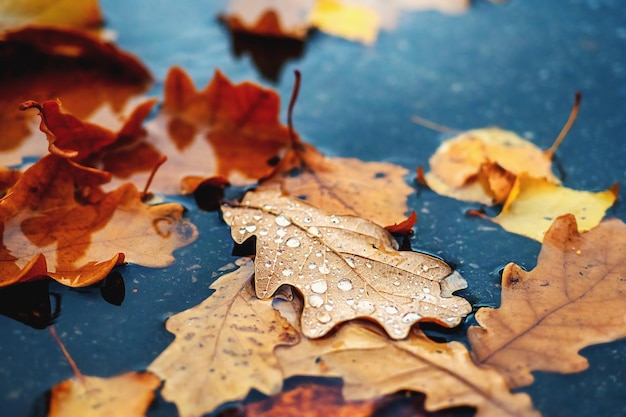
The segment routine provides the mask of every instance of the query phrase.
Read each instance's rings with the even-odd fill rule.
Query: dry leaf
[[[174,341],[148,368],[166,381],[162,393],[164,398],[175,403],[182,417],[201,416],[225,402],[243,399],[250,389],[254,388],[267,394],[274,394],[280,391],[282,384],[282,376],[272,353],[276,345],[296,343],[297,336],[290,325],[272,308],[271,303],[257,300],[250,283],[254,272],[252,261],[244,258],[237,262],[241,268],[221,277],[210,286],[217,291],[199,305],[169,318],[166,324],[167,329],[177,336]]]
[[[471,310],[469,303],[460,297],[452,296],[452,292],[465,287],[467,283],[443,261],[421,253],[397,251],[397,243],[386,230],[365,219],[327,214],[299,200],[281,195],[278,191],[268,190],[257,192],[248,192],[239,207],[222,207],[224,219],[230,225],[233,239],[240,244],[253,235],[257,237],[257,251],[255,261],[255,286],[257,297],[269,299],[282,284],[290,284],[297,288],[306,299],[301,321],[304,335],[308,337],[320,337],[330,331],[336,324],[359,317],[366,317],[379,322],[392,337],[397,339],[406,337],[412,325],[418,321],[433,321],[448,327],[456,326]]]
[[[370,324],[350,322],[343,325],[337,332],[320,339],[304,339],[296,346],[276,348],[275,354],[286,377],[297,375],[342,377],[344,383],[343,394],[348,401],[368,399],[402,390],[411,390],[426,393],[425,409],[431,411],[460,406],[471,406],[477,409],[476,417],[529,416],[538,417],[539,413],[534,410],[527,394],[511,394],[505,380],[497,371],[476,366],[471,359],[467,350],[461,343],[453,342],[447,344],[434,342],[418,331],[412,332],[407,340],[390,340]]]
[[[67,0],[56,0],[52,2],[48,0],[9,0],[0,2],[0,34],[7,30],[14,29],[29,25],[33,25],[71,27],[79,29],[92,29],[103,24],[103,18],[97,0],[83,0],[79,1]]]
[[[9,32],[0,43],[0,90],[3,94],[3,99],[0,103],[0,123],[3,127],[3,134],[0,138],[0,163],[7,166],[21,164],[23,156],[40,156],[46,154],[46,146],[35,126],[35,112],[20,112],[17,106],[26,99],[42,102],[46,100],[60,98],[67,110],[80,120],[88,120],[101,124],[105,119],[108,127],[112,127],[112,121],[116,124],[120,115],[125,114],[129,100],[146,89],[151,79],[147,69],[134,57],[97,38],[78,32],[47,28],[26,28],[16,32]]]
[[[107,173],[84,167],[54,155],[48,155],[30,167],[0,201],[0,216],[2,231],[0,250],[0,286],[49,276],[65,285],[74,286],[86,286],[103,279],[114,266],[125,261],[151,267],[164,267],[174,262],[173,251],[194,241],[197,236],[197,229],[182,217],[183,207],[174,203],[148,206],[141,202],[140,194],[132,184],[126,184],[109,193],[103,192],[99,186],[110,178]]]
[[[474,201],[486,204],[500,203],[505,200],[516,176],[524,172],[533,177],[540,178],[545,177],[548,181],[559,184],[559,180],[552,174],[551,155],[513,133],[497,128],[488,128],[468,131],[444,142],[429,160],[431,171],[424,176],[429,187],[439,194],[466,201]]]
[[[408,208],[405,200],[415,190],[406,184],[404,177],[408,172],[405,168],[390,163],[380,162],[366,162],[353,158],[330,158],[323,155],[309,144],[301,143],[296,136],[296,141],[278,166],[275,174],[262,182],[259,189],[271,189],[278,183],[284,193],[295,196],[320,209],[338,215],[353,215],[368,219],[382,226],[392,225],[404,218]]]
[[[154,397],[154,390],[158,388],[160,384],[159,378],[148,372],[139,373],[135,372],[131,372],[108,378],[101,378],[93,376],[81,376],[80,380],[76,377],[62,382],[52,388],[48,417],[66,417],[70,416],[91,417],[134,417],[145,416],[148,408]]]
[[[580,372],[588,367],[588,361],[578,354],[579,350],[590,345],[609,342],[626,336],[626,301],[622,295],[626,290],[624,255],[626,251],[626,224],[616,219],[605,221],[591,231],[579,234],[573,214],[557,218],[545,236],[536,267],[528,273],[515,264],[509,264],[503,272],[501,308],[482,308],[475,314],[480,327],[470,327],[469,334],[472,355],[477,363],[494,367],[502,373],[513,388],[533,383],[531,372],[536,370],[565,373]]]
[[[158,117],[146,125],[148,136],[143,140],[124,145],[121,149],[111,149],[102,157],[104,169],[124,178],[129,178],[138,183],[146,182],[149,172],[145,167],[152,167],[162,154],[167,155],[168,160],[161,168],[152,185],[153,191],[169,194],[180,194],[182,179],[187,183],[199,183],[206,178],[220,176],[235,185],[250,184],[271,173],[274,169],[272,161],[277,159],[290,140],[287,128],[279,122],[279,97],[275,92],[248,82],[235,85],[217,70],[207,88],[197,92],[190,78],[181,69],[174,67],[168,74],[165,85],[165,97],[162,110]]]
[[[553,183],[543,178],[532,178],[525,174],[518,176],[500,214],[494,218],[484,217],[501,225],[505,230],[534,239],[540,242],[544,239],[544,235],[551,225],[554,219],[561,215],[568,214],[573,214],[577,220],[579,231],[587,231],[596,226],[603,218],[607,209],[611,207],[618,197],[618,189],[617,185],[605,191],[599,192],[593,192],[574,190]]]

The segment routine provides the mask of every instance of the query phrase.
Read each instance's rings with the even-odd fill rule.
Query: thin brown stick
[[[153,167],[149,177],[142,192],[141,193],[141,199],[144,200],[149,195],[148,191],[151,184],[157,171],[163,163],[165,163],[167,159],[167,155],[162,155],[155,163]]]
[[[301,75],[300,71],[296,69],[294,73],[295,78],[291,96],[288,109],[288,126],[290,138],[293,147],[296,145],[301,146],[300,142],[294,128],[293,123],[293,112],[299,93],[301,81]]]
[[[577,92],[575,96],[575,101],[567,121],[559,134],[550,148],[543,152],[550,158],[552,158],[560,145],[569,131],[577,117],[579,110],[582,96],[580,92]]]
[[[412,115],[411,121],[424,127],[432,130],[437,131],[444,133],[460,133],[463,131],[442,125],[441,125],[417,115]]]
[[[84,386],[86,386],[86,380],[84,376],[80,371],[64,345],[60,338],[57,334],[54,325],[49,328],[51,334],[61,349],[63,354],[70,365],[76,377],[80,382]]]

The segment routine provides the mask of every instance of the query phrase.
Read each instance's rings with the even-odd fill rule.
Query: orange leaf
[[[557,218],[545,236],[536,267],[528,273],[513,263],[505,268],[502,279],[502,299],[500,309],[482,308],[475,314],[480,327],[471,327],[468,332],[473,356],[477,363],[496,368],[504,375],[512,388],[533,383],[531,372],[536,370],[567,373],[578,372],[588,368],[588,361],[577,353],[584,347],[626,337],[626,301],[622,295],[626,290],[624,254],[626,250],[626,225],[618,219],[608,220],[586,233],[578,233],[575,217],[569,214]]]
[[[408,218],[401,222],[390,226],[386,226],[385,229],[389,232],[393,234],[406,235],[410,235],[413,231],[413,227],[417,221],[417,216],[415,212],[416,211],[412,211]]]
[[[3,234],[0,249],[0,286],[41,278],[47,275],[68,286],[86,286],[103,279],[114,266],[125,260],[147,266],[160,267],[173,263],[172,251],[195,240],[197,232],[194,226],[182,218],[182,207],[177,204],[166,204],[150,207],[141,202],[139,191],[130,183],[107,194],[99,186],[110,178],[108,173],[77,165],[66,159],[48,154],[25,172],[0,202],[0,217]]]
[[[69,0],[57,0],[53,2],[45,0],[23,0],[19,1],[6,1],[0,2],[0,33],[7,30],[22,27],[28,25],[41,25],[50,26],[71,27],[79,29],[90,29],[102,25],[103,19],[98,2],[98,0],[83,0],[79,1]]]

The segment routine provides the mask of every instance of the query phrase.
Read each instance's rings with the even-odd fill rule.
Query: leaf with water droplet
[[[257,250],[255,264],[255,286],[257,297],[269,299],[282,284],[289,284],[297,288],[305,297],[305,306],[301,320],[304,334],[308,337],[321,337],[339,323],[359,317],[367,317],[380,323],[391,337],[398,339],[406,337],[415,321],[432,321],[447,327],[457,326],[471,310],[469,303],[451,292],[465,287],[466,283],[443,261],[421,253],[397,250],[397,243],[385,229],[368,220],[351,216],[331,215],[317,209],[300,200],[285,196],[275,189],[247,193],[240,206],[222,206],[224,220],[231,226],[233,239],[240,244],[253,235],[257,236]],[[252,222],[257,225],[256,230],[268,230],[267,236],[245,228]],[[289,244],[297,239],[299,245]],[[287,269],[293,273],[284,273]]]

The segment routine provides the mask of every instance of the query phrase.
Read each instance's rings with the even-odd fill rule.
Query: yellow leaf
[[[177,336],[173,343],[149,366],[149,370],[155,373],[165,380],[162,396],[175,403],[182,417],[198,417],[212,411],[221,403],[243,399],[250,389],[254,388],[269,395],[278,393],[282,385],[282,375],[272,353],[276,345],[295,343],[297,336],[288,322],[273,309],[270,301],[262,301],[255,297],[251,282],[254,271],[253,263],[245,257],[238,261],[240,268],[221,277],[210,286],[217,291],[199,305],[171,317],[166,323],[166,328]]]
[[[81,378],[73,378],[62,382],[53,387],[48,417],[66,417],[70,416],[91,417],[134,417],[145,416],[146,411],[154,396],[153,392],[160,384],[159,378],[148,372],[141,373],[131,372],[109,378],[102,378],[91,376],[81,376]]]
[[[561,215],[569,213],[575,215],[579,231],[589,230],[598,224],[602,219],[607,209],[611,207],[617,197],[617,186],[602,192],[593,192],[574,190],[559,185],[542,178],[532,178],[525,174],[518,176],[500,214],[491,220],[502,226],[505,230],[531,238],[541,242],[554,219]]]
[[[91,28],[102,24],[103,20],[97,0],[83,0],[79,1],[71,0],[57,0],[53,1],[45,0],[6,0],[0,2],[0,33],[10,29],[14,29],[23,26],[30,25],[63,26],[77,28]]]
[[[349,40],[360,41],[367,44],[371,44],[375,41],[380,23],[380,19],[376,11],[364,5],[356,4],[351,4],[350,2],[333,0],[318,0],[315,5],[309,17],[309,21],[311,25],[326,33],[336,36],[340,36]]]

